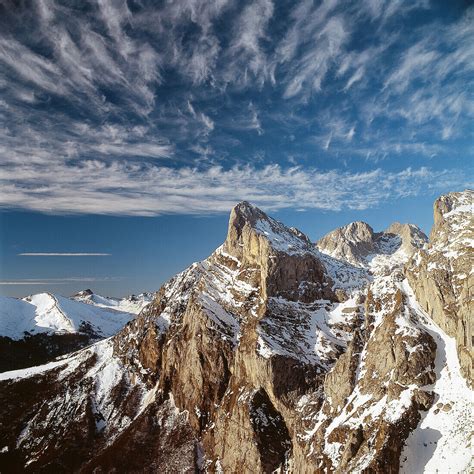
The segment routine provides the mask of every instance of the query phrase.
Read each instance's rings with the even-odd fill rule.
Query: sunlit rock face
[[[472,387],[474,385],[473,354],[474,298],[473,294],[474,282],[473,266],[474,258],[474,192],[469,190],[462,193],[451,193],[440,197],[434,204],[434,224],[430,237],[429,245],[414,255],[407,268],[407,277],[422,307],[445,332],[456,339],[462,372]]]
[[[457,311],[450,313],[426,291],[439,280],[430,278],[427,261],[441,244],[455,240],[461,249],[468,221],[447,224],[460,206],[440,207],[444,217],[436,217],[431,243],[416,226],[396,223],[378,234],[362,221],[338,229],[314,244],[297,229],[288,228],[245,201],[231,211],[226,242],[204,261],[194,264],[165,284],[141,313],[113,337],[46,366],[0,375],[0,465],[11,470],[58,470],[90,472],[132,471],[149,472],[414,472],[421,462],[428,471],[452,453],[454,442],[457,446],[458,465],[466,469],[470,460],[468,411],[472,394],[460,372],[468,376],[465,352],[471,348],[461,340],[457,321],[467,321],[466,291],[452,283],[449,303]],[[449,282],[460,282],[466,265],[451,267]],[[455,198],[462,203],[473,194],[463,193]],[[453,332],[449,320],[456,319]],[[450,195],[440,198],[444,202],[451,199]]]

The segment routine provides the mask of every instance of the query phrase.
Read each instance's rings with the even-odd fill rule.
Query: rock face
[[[456,378],[459,371],[456,354],[448,351],[450,340],[430,319],[417,302],[405,273],[405,266],[425,243],[425,237],[415,226],[396,224],[377,234],[365,223],[355,223],[329,234],[315,246],[299,230],[286,227],[244,201],[232,210],[226,241],[208,259],[192,265],[163,286],[149,305],[116,336],[46,366],[0,375],[0,470],[5,471],[134,472],[328,472],[412,472],[413,459],[423,459],[426,427],[420,425],[423,411],[430,417],[438,409],[434,401],[443,399],[442,430],[431,460],[452,454],[452,441],[463,448],[457,453],[462,467],[467,468],[470,457],[468,441],[470,426],[457,422],[469,408],[470,391]],[[459,390],[453,395],[448,388],[455,382]]]
[[[415,254],[407,269],[407,276],[419,302],[426,311],[445,332],[456,339],[462,372],[473,388],[474,384],[473,356],[474,320],[474,276],[473,272],[474,252],[474,192],[469,190],[462,193],[453,193],[440,197],[434,204],[434,224],[430,237],[429,246]]]
[[[384,231],[376,234],[371,227],[364,222],[355,222],[331,232],[317,242],[317,247],[326,254],[359,267],[366,267],[370,258],[378,254],[392,254],[399,249],[404,250],[405,254],[410,255],[416,250],[422,247],[428,240],[425,234],[416,226],[412,224],[401,224],[397,222],[393,223]]]
[[[375,241],[375,235],[373,230],[369,225],[364,222],[354,222],[331,232],[317,242],[317,246],[325,253],[355,265],[363,265],[367,256],[376,252]]]

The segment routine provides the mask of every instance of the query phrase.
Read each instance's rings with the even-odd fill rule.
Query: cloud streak
[[[91,252],[86,253],[82,252],[76,253],[68,253],[48,252],[27,252],[23,253],[16,254],[19,256],[23,256],[44,257],[79,257],[102,256],[109,256],[112,254],[106,253],[89,253]]]
[[[64,285],[73,283],[88,282],[103,282],[118,281],[123,280],[123,277],[67,277],[65,278],[55,278],[33,279],[5,280],[0,280],[0,285],[9,286],[37,285],[51,286],[52,285]]]

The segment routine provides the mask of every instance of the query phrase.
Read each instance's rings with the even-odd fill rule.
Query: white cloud
[[[36,285],[44,286],[59,285],[68,284],[78,282],[108,282],[119,281],[125,279],[122,277],[67,277],[63,278],[55,278],[33,279],[2,280],[0,280],[0,285],[9,286]]]
[[[472,26],[473,8],[471,8],[455,23],[425,27],[419,31],[416,40],[404,51],[387,76],[384,82],[384,90],[378,105],[374,111],[374,115],[403,118],[407,124],[419,130],[421,126],[431,127],[431,138],[434,130],[437,136],[443,140],[469,134],[469,125],[474,119],[474,107],[467,96],[466,85],[474,73],[474,30]]]
[[[27,252],[23,253],[19,253],[18,256],[52,257],[52,256],[57,257],[55,256],[66,257],[79,257],[100,256],[109,256],[112,254],[106,253],[86,253],[82,252],[76,253],[67,253],[47,252]]]
[[[352,141],[353,138],[355,134],[355,126],[351,127],[346,136],[347,140]]]
[[[388,200],[406,196],[415,196],[421,193],[436,193],[454,187],[466,186],[466,179],[462,173],[454,171],[434,171],[424,168],[414,170],[410,168],[397,172],[385,172],[379,169],[358,173],[351,173],[334,170],[322,172],[316,169],[288,168],[272,165],[256,168],[249,166],[238,166],[228,169],[216,166],[201,170],[187,167],[176,169],[146,165],[135,165],[114,162],[110,164],[92,161],[75,166],[60,166],[55,168],[54,174],[47,168],[40,168],[28,165],[0,170],[0,178],[4,191],[1,198],[0,206],[21,208],[34,211],[54,213],[85,213],[150,216],[171,213],[190,214],[201,213],[226,212],[237,202],[245,199],[270,210],[285,208],[314,208],[331,210],[368,208]],[[42,183],[40,189],[35,183]]]
[[[303,52],[300,57],[291,61],[287,75],[284,96],[286,98],[291,98],[300,94],[307,95],[321,90],[323,82],[330,69],[338,56],[342,54],[343,46],[349,37],[344,18],[340,15],[331,17],[322,25],[320,18],[313,19],[314,24],[309,25],[307,33],[308,37],[303,39],[305,46]],[[283,63],[287,61],[289,56],[287,52],[280,58]]]

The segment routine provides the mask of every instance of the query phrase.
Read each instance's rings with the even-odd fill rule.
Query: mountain
[[[472,378],[460,351],[472,352],[472,345],[458,331],[472,306],[459,283],[472,277],[462,262],[450,262],[451,255],[463,260],[473,256],[466,240],[472,225],[469,207],[472,191],[441,197],[435,204],[435,224],[429,243],[416,226],[396,224],[377,234],[365,223],[355,223],[331,233],[315,245],[299,231],[285,226],[244,201],[231,211],[226,242],[204,261],[194,264],[165,284],[141,313],[114,336],[47,365],[0,374],[0,470],[34,472],[297,472],[468,472],[471,458],[470,437],[471,428]],[[449,269],[450,300],[446,300],[437,279],[430,280],[428,265],[435,259],[454,263]],[[449,305],[438,304],[432,294]]]
[[[369,267],[371,257],[381,254],[385,254],[390,255],[392,259],[394,254],[397,250],[400,257],[404,259],[418,249],[423,247],[427,243],[428,238],[417,226],[410,224],[393,223],[387,230],[379,233],[374,233],[373,229],[365,222],[353,222],[348,225],[335,230],[331,232],[317,242],[317,247],[324,253],[340,260],[348,262],[356,266],[363,267]]]
[[[99,340],[116,334],[134,315],[121,309],[114,309],[94,306],[49,293],[42,293],[29,296],[23,299],[0,297],[0,370],[10,370],[14,368],[20,368],[47,362],[55,357],[81,348]]]
[[[126,313],[137,314],[148,304],[153,300],[153,293],[142,293],[138,295],[132,295],[122,298],[105,297],[94,293],[90,289],[86,289],[72,296],[71,298],[77,301],[103,308],[107,308]]]

